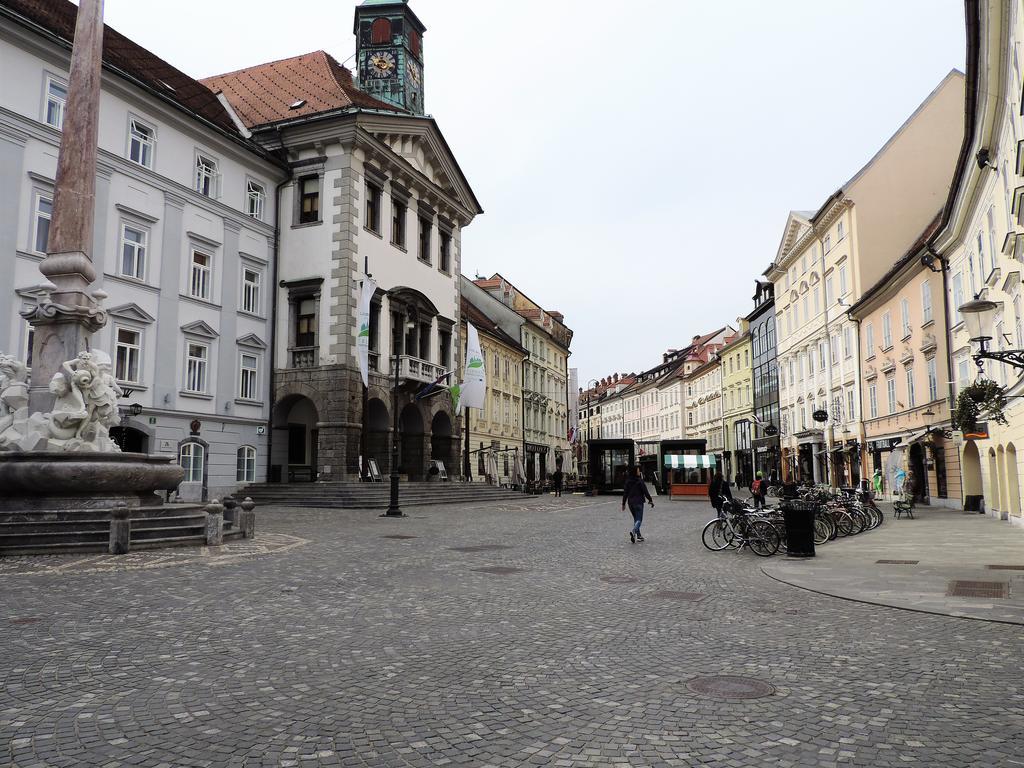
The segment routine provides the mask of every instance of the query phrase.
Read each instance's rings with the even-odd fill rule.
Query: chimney
[[[615,383],[617,383],[619,380],[619,374],[617,373],[615,373],[613,378]]]

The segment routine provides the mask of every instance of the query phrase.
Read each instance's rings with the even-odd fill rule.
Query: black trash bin
[[[779,504],[784,516],[787,540],[787,552],[789,557],[815,557],[814,534],[815,504],[796,500],[786,500]]]

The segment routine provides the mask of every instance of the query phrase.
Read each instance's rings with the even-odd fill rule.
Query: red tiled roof
[[[238,136],[236,126],[215,95],[205,86],[111,28],[105,25],[103,44],[103,61],[106,66],[116,69],[137,80],[181,107]],[[73,40],[78,7],[67,0],[0,0],[0,8],[23,18],[70,44]]]
[[[200,81],[214,92],[223,92],[241,121],[249,128],[329,111],[357,107],[404,113],[400,109],[376,99],[358,89],[353,82],[351,73],[326,52],[318,51],[206,78]],[[301,106],[292,109],[292,105],[303,102]]]

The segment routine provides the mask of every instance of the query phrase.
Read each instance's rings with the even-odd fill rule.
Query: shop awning
[[[716,465],[716,457],[713,455],[668,455],[664,457],[664,465],[669,468],[714,468]]]

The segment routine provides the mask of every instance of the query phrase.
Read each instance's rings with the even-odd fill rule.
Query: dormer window
[[[153,151],[155,140],[155,129],[132,117],[129,126],[129,160],[147,168],[152,168],[153,160]]]
[[[201,194],[208,197],[216,197],[217,166],[217,162],[212,158],[201,153],[197,153],[196,158],[195,187],[196,191]]]

